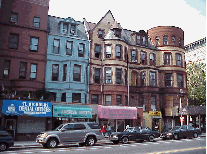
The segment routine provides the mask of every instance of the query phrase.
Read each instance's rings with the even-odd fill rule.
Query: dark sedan
[[[0,130],[0,151],[4,151],[8,149],[10,147],[14,145],[14,141],[12,137],[8,132],[4,130]]]
[[[124,144],[126,144],[130,141],[142,141],[147,140],[151,142],[155,141],[154,140],[154,135],[152,134],[148,131],[143,129],[144,130],[140,131],[136,129],[134,128],[136,127],[133,127],[129,128],[125,130],[124,131],[124,132],[113,133],[110,137],[109,139],[115,144],[118,144],[120,142]]]
[[[161,135],[160,132],[151,130],[149,127],[142,127],[141,131],[145,130],[149,132],[147,133],[153,134],[155,138],[161,137],[159,136]],[[137,130],[140,128],[136,127],[135,126],[136,130]]]
[[[189,125],[184,125],[182,126],[176,126],[167,132],[163,133],[162,133],[160,137],[164,139],[174,139],[176,140],[182,138],[197,138],[199,134],[200,136],[201,132],[200,130],[193,127]]]

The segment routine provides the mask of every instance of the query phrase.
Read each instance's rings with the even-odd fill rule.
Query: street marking
[[[111,147],[103,147],[106,148],[113,148]]]

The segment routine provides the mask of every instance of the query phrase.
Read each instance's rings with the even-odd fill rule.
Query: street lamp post
[[[181,127],[183,125],[182,112],[182,100],[180,95],[180,109],[181,117],[180,122],[181,120]],[[182,89],[180,89],[180,93],[183,94],[184,93]]]

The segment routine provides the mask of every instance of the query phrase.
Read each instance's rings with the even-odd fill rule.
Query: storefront
[[[52,104],[49,102],[32,101],[16,100],[3,100],[2,110],[2,114],[4,117],[2,120],[2,126],[12,135],[15,140],[22,140],[20,141],[29,140],[34,140],[37,135],[38,134],[43,131],[50,130],[52,129],[51,116],[52,118]]]
[[[74,106],[62,104],[53,104],[53,129],[54,129],[59,126],[59,125],[63,123],[74,122],[85,122],[92,118],[92,109],[90,107],[84,106]]]
[[[98,112],[99,124],[102,126],[108,124],[109,122],[112,128],[112,131],[120,132],[124,130],[126,126],[127,125],[131,126],[135,126],[136,125],[134,121],[132,120],[137,120],[137,108],[135,107],[110,106],[103,106],[99,105],[98,108]]]

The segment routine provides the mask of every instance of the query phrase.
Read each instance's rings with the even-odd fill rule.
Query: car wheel
[[[8,147],[6,143],[0,143],[0,151],[4,151],[7,150]]]
[[[56,138],[52,138],[47,141],[47,145],[45,145],[49,148],[56,148],[58,144],[58,142]]]
[[[152,135],[150,135],[148,139],[150,142],[154,142],[154,136]]]
[[[193,135],[194,138],[197,138],[198,136],[197,132],[196,134],[195,132]]]
[[[86,145],[89,146],[94,146],[96,142],[96,139],[93,137],[88,137],[86,140]]]
[[[179,138],[178,134],[174,134],[173,136],[174,140],[178,140]]]
[[[112,140],[113,144],[118,144],[120,142],[118,141],[113,141]]]
[[[128,137],[123,137],[121,140],[121,141],[123,144],[127,144],[129,141]]]

